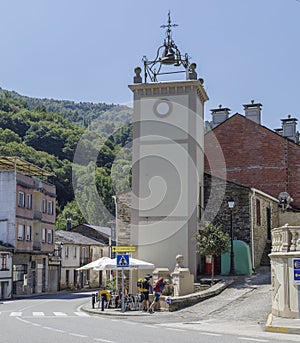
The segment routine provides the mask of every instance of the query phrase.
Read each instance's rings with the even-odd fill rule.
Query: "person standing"
[[[165,282],[163,278],[161,277],[153,284],[154,299],[149,308],[149,313],[154,313],[154,309],[159,300],[163,290],[166,284],[168,284],[168,282]]]
[[[141,290],[140,289],[142,299],[141,310],[147,312],[148,303],[149,299],[150,283],[150,279],[153,277],[149,274],[148,274],[144,277],[144,281],[143,279]]]

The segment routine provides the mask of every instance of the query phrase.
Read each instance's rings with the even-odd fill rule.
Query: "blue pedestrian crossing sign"
[[[129,255],[125,254],[117,254],[117,267],[124,268],[129,267]]]
[[[293,261],[293,268],[294,280],[294,284],[300,285],[300,258],[294,258]]]

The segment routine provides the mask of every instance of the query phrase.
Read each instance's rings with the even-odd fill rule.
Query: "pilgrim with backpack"
[[[168,282],[165,282],[163,278],[161,277],[153,284],[154,299],[149,308],[149,313],[154,313],[154,309],[160,298],[162,292],[166,284],[168,284]]]

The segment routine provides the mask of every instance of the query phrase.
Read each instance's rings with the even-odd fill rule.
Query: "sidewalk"
[[[293,334],[300,334],[300,319],[290,319],[274,316],[276,315],[269,314],[268,318],[265,325],[265,331],[270,332],[284,333]],[[250,276],[223,276],[222,280],[226,282],[228,287],[231,283],[234,279],[234,284],[239,285],[251,284],[270,283],[270,268],[261,268],[254,274]],[[95,308],[93,310],[91,301],[90,301],[81,307],[81,309],[86,312],[93,314],[102,315],[107,315],[124,317],[137,316],[154,316],[146,312],[137,311],[128,311],[122,312],[121,309],[106,309],[103,311],[98,307],[98,303],[95,304]],[[208,288],[207,293],[207,298],[221,293],[216,284],[213,293]],[[162,314],[167,315],[168,313],[172,316],[172,312],[161,311],[157,311],[156,315]]]
[[[101,304],[99,307],[99,302],[95,303],[94,308],[92,308],[92,302],[91,300],[80,308],[85,312],[102,315],[126,316],[151,316],[150,313],[138,310],[127,310],[122,312],[120,308],[105,308],[103,312],[101,309]],[[222,282],[219,282],[211,287],[205,290],[201,291],[177,298],[174,298],[174,301],[180,299],[185,302],[190,302],[187,300],[191,299],[194,301],[195,298],[201,299],[201,301],[214,296],[220,294],[223,290],[234,282],[232,278],[228,278],[227,280],[222,280]],[[170,312],[164,309],[156,311],[156,313],[161,313],[173,315],[171,311]]]

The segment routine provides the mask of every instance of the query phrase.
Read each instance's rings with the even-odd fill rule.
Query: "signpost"
[[[117,254],[116,260],[118,269],[119,268],[122,268],[122,307],[121,311],[124,312],[125,312],[124,299],[124,268],[128,268],[130,266],[129,259],[129,255],[124,253],[122,254]]]
[[[294,258],[293,261],[293,268],[294,284],[298,286],[298,316],[300,319],[300,258]]]
[[[294,258],[293,261],[293,268],[294,280],[294,284],[296,285],[300,285],[300,258]]]
[[[112,252],[118,252],[116,253],[125,252],[136,252],[136,246],[112,246]]]

